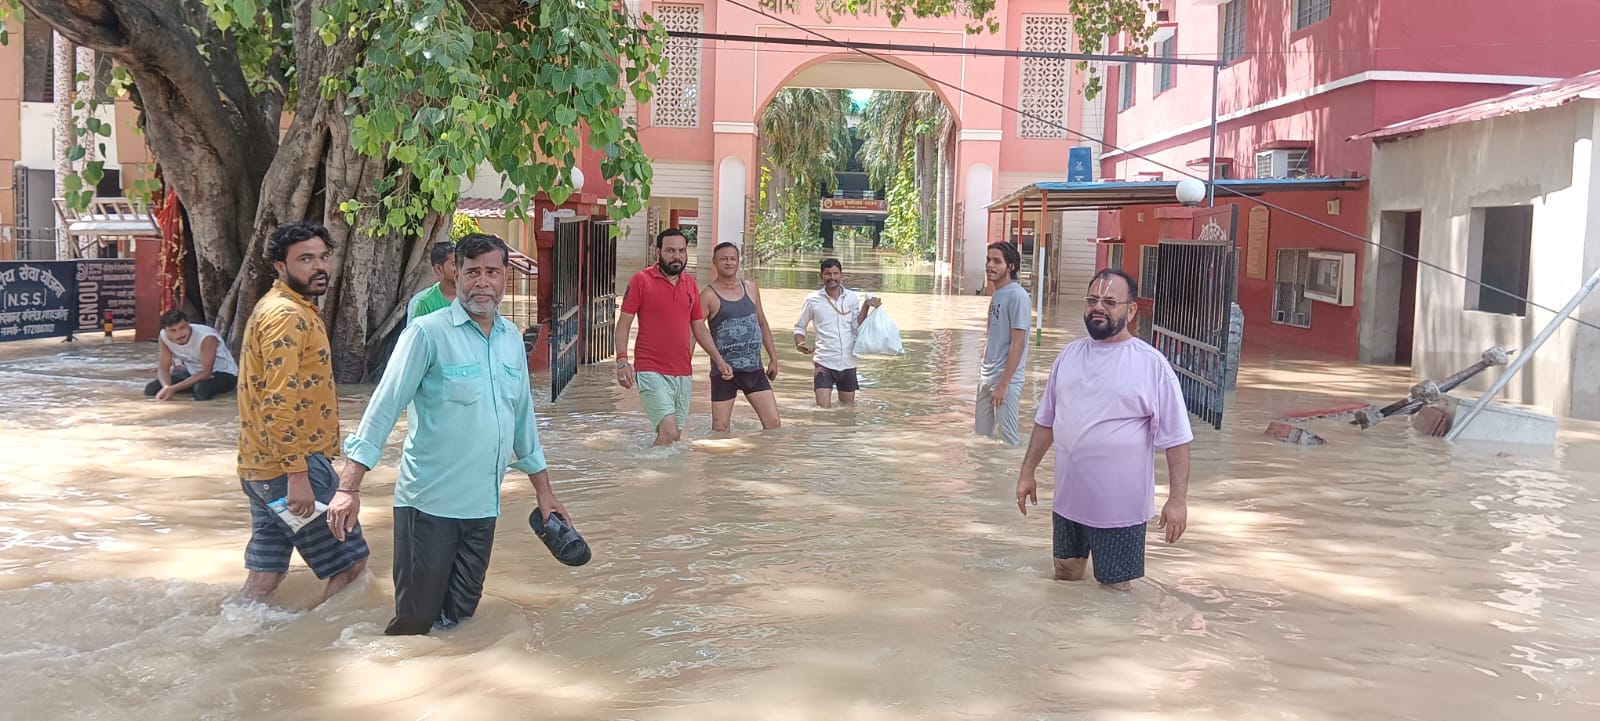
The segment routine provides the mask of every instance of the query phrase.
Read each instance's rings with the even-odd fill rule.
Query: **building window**
[[[1156,289],[1158,281],[1159,251],[1159,245],[1149,245],[1141,248],[1139,283],[1139,298],[1155,300],[1156,295]]]
[[[1272,323],[1307,328],[1311,328],[1311,300],[1304,296],[1310,268],[1309,249],[1282,249],[1277,251]]]
[[[54,102],[54,64],[53,29],[40,19],[26,19],[23,23],[23,102]]]
[[[1288,178],[1300,178],[1308,176],[1311,171],[1311,150],[1307,148],[1264,150],[1256,154],[1256,178],[1261,179]]]
[[[1231,63],[1244,55],[1246,51],[1248,8],[1248,0],[1232,0],[1219,8],[1221,33],[1219,45],[1220,49],[1220,60],[1224,63]]]
[[[1067,138],[1067,110],[1070,93],[1070,60],[1025,57],[1020,60],[1018,136],[1022,138],[1050,139]],[[1023,15],[1021,50],[1037,52],[1071,52],[1073,36],[1072,18],[1066,15]]]
[[[1330,16],[1332,0],[1294,0],[1294,18],[1295,22],[1294,29],[1299,31]]]
[[[651,107],[651,123],[657,127],[684,128],[699,128],[701,98],[699,92],[701,53],[701,40],[686,38],[669,38],[664,53],[669,67],[657,88]],[[670,31],[701,32],[703,8],[698,5],[655,5],[654,15],[664,29]]]
[[[1162,64],[1159,66],[1159,72],[1155,92],[1156,96],[1173,88],[1175,84],[1176,65]],[[1166,58],[1174,58],[1176,54],[1176,37],[1174,36],[1157,44],[1157,57]]]
[[[1127,110],[1135,104],[1135,92],[1136,78],[1135,74],[1136,66],[1132,63],[1125,63],[1121,69],[1120,78],[1119,112]]]
[[[1469,259],[1470,277],[1478,283],[1468,283],[1466,297],[1467,309],[1513,316],[1526,315],[1526,303],[1517,297],[1526,298],[1529,288],[1533,215],[1533,206],[1474,208]]]
[[[1108,253],[1107,268],[1121,270],[1124,266],[1124,253],[1125,245],[1121,243],[1108,244]]]

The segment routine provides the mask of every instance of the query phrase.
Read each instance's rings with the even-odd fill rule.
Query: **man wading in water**
[[[288,512],[301,519],[315,519],[317,503],[332,504],[341,493],[336,493],[337,478],[328,458],[338,452],[339,418],[328,337],[313,299],[327,293],[331,247],[324,227],[297,221],[276,228],[265,247],[278,277],[271,288],[257,303],[247,323],[240,353],[238,473],[251,510],[252,534],[244,555],[249,575],[240,595],[241,600],[265,601],[285,578],[295,549],[319,579],[327,580],[323,600],[342,590],[362,572],[370,551],[353,517],[345,532],[335,539],[328,524],[314,520],[297,529],[268,504],[286,498]]]
[[[345,439],[346,464],[340,482],[341,495],[328,509],[328,525],[339,539],[355,526],[361,480],[378,459],[402,410],[409,408],[408,429],[393,500],[395,615],[384,632],[389,635],[420,635],[434,628],[447,629],[475,614],[482,592],[500,509],[500,487],[508,465],[528,474],[543,518],[554,512],[571,519],[552,491],[532,405],[526,354],[518,327],[497,313],[506,283],[509,249],[497,236],[474,234],[463,237],[457,247],[458,293],[451,305],[416,319],[402,333],[356,432]]]
[[[1166,357],[1130,333],[1127,326],[1137,311],[1137,281],[1121,270],[1103,269],[1094,276],[1085,303],[1084,322],[1090,336],[1069,343],[1054,362],[1041,401],[1017,485],[1018,508],[1026,516],[1028,500],[1037,503],[1036,469],[1048,448],[1055,447],[1055,491],[1053,503],[1055,579],[1081,581],[1092,554],[1096,581],[1121,590],[1144,575],[1146,523],[1154,514],[1154,450],[1165,450],[1169,474],[1169,495],[1158,521],[1168,543],[1175,543],[1186,529],[1189,447],[1193,437],[1179,382]]]
[[[688,259],[687,240],[678,228],[667,228],[657,235],[658,263],[634,274],[629,282],[615,326],[616,370],[618,384],[624,388],[638,387],[641,404],[656,433],[655,446],[669,445],[678,441],[689,414],[692,385],[692,337],[710,355],[714,373],[731,382],[734,373],[718,352],[704,318],[699,292],[694,279],[682,273]],[[640,321],[636,347],[637,369],[629,363],[628,340],[635,317]]]
[[[776,379],[778,372],[775,345],[764,311],[756,282],[739,279],[740,253],[737,244],[725,242],[716,246],[712,257],[717,276],[701,293],[701,300],[716,347],[734,372],[731,381],[714,372],[711,376],[712,431],[723,432],[730,430],[733,405],[741,390],[767,430],[780,427],[779,413],[770,381]],[[761,351],[764,346],[769,362],[764,371],[761,364]]]
[[[839,403],[847,406],[853,404],[855,393],[859,390],[858,359],[854,351],[858,329],[872,311],[881,306],[881,299],[875,297],[864,301],[853,291],[844,287],[841,262],[834,258],[826,258],[820,262],[820,277],[824,287],[810,293],[803,302],[802,310],[793,332],[796,350],[812,357],[814,368],[814,388],[816,403],[819,407],[830,408],[833,391],[837,387]],[[816,344],[814,349],[806,345],[807,326],[815,326]]]

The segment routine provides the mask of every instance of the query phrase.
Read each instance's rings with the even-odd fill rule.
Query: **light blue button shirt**
[[[393,505],[413,508],[433,516],[460,519],[494,518],[500,513],[500,486],[507,466],[534,475],[547,467],[537,432],[523,339],[513,323],[497,315],[488,338],[456,299],[447,309],[418,318],[405,328],[357,429],[344,442],[345,457],[370,469],[375,465],[402,409],[408,412],[408,426]]]

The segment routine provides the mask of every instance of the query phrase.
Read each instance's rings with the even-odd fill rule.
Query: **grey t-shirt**
[[[1011,334],[1014,329],[1027,330],[1031,327],[1031,303],[1027,293],[1017,282],[1012,281],[995,292],[990,301],[989,306],[986,341],[980,371],[980,382],[985,385],[997,385],[1004,370],[1011,345]],[[1009,382],[1014,387],[1021,387],[1028,357],[1028,348],[1024,340],[1023,352],[1016,370]]]

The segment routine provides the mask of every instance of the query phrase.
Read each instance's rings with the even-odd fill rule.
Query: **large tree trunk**
[[[355,153],[349,141],[349,118],[343,111],[344,100],[326,101],[317,90],[321,78],[340,73],[362,59],[366,42],[343,34],[333,46],[324,45],[312,26],[312,10],[326,6],[326,0],[287,2],[296,40],[294,66],[300,88],[293,121],[279,143],[280,94],[253,95],[243,75],[231,40],[216,30],[200,0],[22,0],[29,10],[76,42],[106,52],[132,75],[149,145],[186,210],[194,242],[203,311],[238,350],[249,314],[276,274],[263,253],[266,239],[282,223],[310,218],[328,227],[335,251],[332,279],[322,305],[334,351],[335,377],[340,382],[368,381],[381,366],[394,331],[404,319],[403,294],[425,282],[428,241],[448,238],[449,218],[429,215],[414,236],[373,238],[360,231],[372,220],[369,209],[348,222],[338,204],[349,198],[376,206],[373,181],[385,173],[384,163]],[[210,60],[198,54],[192,28],[199,28]]]
[[[195,239],[203,312],[214,317],[240,264],[241,254],[252,234],[261,184],[277,150],[277,118],[262,113],[240,69],[232,41],[216,30],[200,0],[21,0],[31,16],[43,19],[72,41],[106,53],[125,68],[135,81],[146,141],[161,164],[163,175],[186,207]],[[196,47],[204,43],[214,61],[208,61]]]
[[[335,379],[339,382],[369,381],[381,367],[388,348],[386,340],[404,318],[403,291],[421,283],[418,270],[426,266],[428,240],[449,238],[449,218],[430,213],[416,235],[371,237],[364,230],[373,220],[379,200],[373,184],[388,171],[383,161],[357,154],[350,141],[350,117],[344,113],[345,99],[326,100],[317,92],[300,92],[294,111],[294,118],[262,183],[260,203],[242,266],[222,305],[222,319],[230,329],[230,339],[236,346],[254,305],[276,275],[263,253],[266,239],[282,223],[311,218],[327,228],[334,247],[332,275],[322,306],[333,352]],[[333,74],[360,61],[365,49],[364,41],[344,35],[332,47],[322,43],[311,24],[311,2],[294,5],[291,20],[295,26],[297,71],[303,82]],[[338,204],[352,198],[366,207],[349,221]]]

